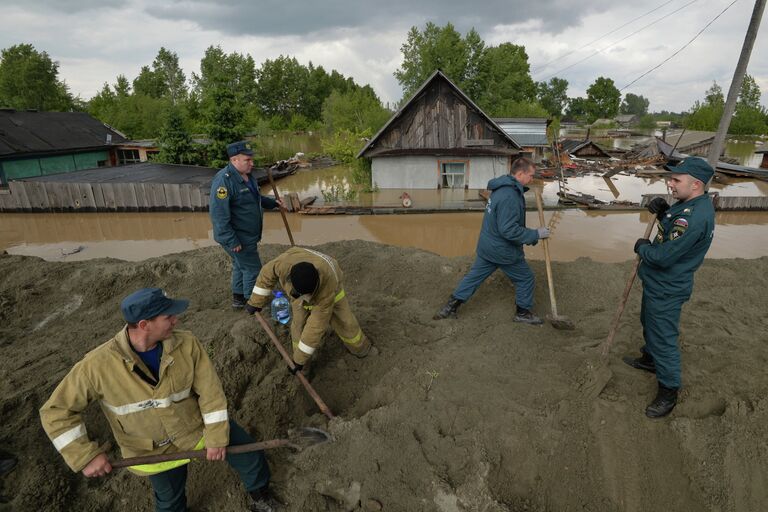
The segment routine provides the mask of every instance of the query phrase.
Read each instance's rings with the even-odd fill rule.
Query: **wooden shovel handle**
[[[110,463],[113,468],[120,468],[138,465],[189,459],[205,459],[207,450],[203,450],[185,451],[165,454],[142,456],[122,459]],[[240,445],[226,447],[227,454],[236,454],[276,448],[291,445],[290,441],[286,439],[277,439],[267,441],[257,442]]]
[[[558,318],[557,308],[554,290],[550,256],[548,246],[548,239],[543,239],[542,241],[545,257],[546,270],[547,276],[550,300],[552,311],[553,318]],[[539,218],[541,227],[545,227],[545,221],[544,217],[542,199],[540,190],[536,189],[535,191],[535,195]]]
[[[640,256],[636,255],[631,273],[628,279],[621,299],[614,317],[607,337],[600,347],[600,353],[603,358],[607,357],[614,340],[622,314],[637,274],[640,261]],[[648,223],[645,230],[644,238],[649,239],[657,218],[653,213],[651,219]]]
[[[268,335],[268,336],[289,367],[294,370],[295,366],[291,357],[284,348],[269,325],[263,317],[260,312],[256,312],[254,315]],[[331,420],[334,416],[329,408],[313,388],[304,375],[300,372],[296,372],[295,375],[303,385],[307,392],[317,404],[323,414]]]
[[[285,213],[285,209],[280,205],[279,208],[284,225],[292,247],[295,244],[289,224]],[[271,167],[267,167],[267,175],[276,200],[280,199],[271,171]]]

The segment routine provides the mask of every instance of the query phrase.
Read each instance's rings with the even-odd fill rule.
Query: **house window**
[[[134,163],[138,163],[142,160],[140,160],[139,150],[123,149],[118,149],[117,152],[118,162],[120,165]]]
[[[441,188],[464,188],[466,185],[466,162],[445,162],[441,164]]]

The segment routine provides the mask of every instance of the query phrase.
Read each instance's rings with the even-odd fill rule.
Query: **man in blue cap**
[[[648,205],[649,212],[658,216],[658,232],[653,242],[643,238],[637,240],[634,249],[641,259],[638,274],[643,283],[641,318],[645,343],[638,358],[624,357],[624,362],[635,368],[657,374],[658,394],[646,409],[646,415],[651,418],[663,417],[670,413],[676,404],[681,381],[680,351],[678,346],[679,324],[682,305],[689,300],[693,287],[693,274],[701,265],[713,239],[715,223],[714,208],[705,190],[715,171],[706,161],[697,157],[688,157],[675,166],[664,166],[671,174],[667,179],[667,184],[677,202],[671,206],[662,198],[655,198]]]
[[[121,308],[126,324],[113,338],[87,354],[64,378],[40,410],[42,425],[57,450],[71,469],[88,477],[101,477],[113,471],[103,447],[88,438],[82,414],[90,402],[98,401],[124,458],[206,449],[206,458],[211,461],[227,461],[237,472],[250,496],[250,510],[256,512],[273,512],[278,507],[268,490],[270,472],[263,452],[227,454],[227,446],[253,443],[252,437],[228,416],[227,403],[221,383],[204,347],[190,331],[175,330],[179,314],[187,309],[190,301],[171,299],[160,288],[143,288],[122,300]],[[154,491],[156,511],[182,512],[187,510],[185,488],[189,458],[175,461],[134,465],[127,468],[134,473],[148,478]]]
[[[263,217],[263,209],[276,209],[284,205],[271,197],[261,196],[256,179],[251,175],[254,154],[251,144],[244,140],[227,145],[227,152],[230,162],[214,176],[211,187],[209,212],[213,227],[214,240],[223,247],[232,260],[231,288],[233,296],[232,308],[243,309],[248,299],[262,265],[258,251],[258,244],[262,237]]]

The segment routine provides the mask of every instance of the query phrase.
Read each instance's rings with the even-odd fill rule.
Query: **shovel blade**
[[[575,330],[575,324],[569,318],[562,316],[551,316],[547,318],[551,324],[555,329],[562,330]]]
[[[332,441],[333,439],[331,435],[321,429],[309,427],[303,427],[289,431],[289,439],[291,446],[299,450],[301,450],[316,445]]]

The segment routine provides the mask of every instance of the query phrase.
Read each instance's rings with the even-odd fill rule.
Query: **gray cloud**
[[[384,2],[367,3],[356,0],[332,0],[308,2],[294,2],[282,0],[264,0],[256,3],[246,0],[232,0],[223,5],[213,0],[173,0],[148,7],[147,14],[165,19],[193,21],[202,28],[238,34],[259,35],[291,34],[297,35],[343,28],[369,27],[380,31],[393,26],[420,26],[428,20],[441,25],[450,22],[463,32],[473,27],[482,32],[485,27],[501,24],[516,24],[539,18],[547,32],[556,33],[568,26],[578,22],[581,17],[597,12],[613,4],[607,0],[593,0],[579,4],[578,10],[573,8],[573,4],[564,0],[488,0],[476,3],[459,0],[428,0],[417,2],[410,0],[392,0]]]

